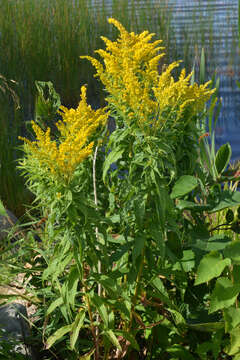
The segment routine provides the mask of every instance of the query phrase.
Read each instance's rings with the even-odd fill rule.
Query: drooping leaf
[[[48,308],[46,313],[46,317],[47,316],[53,312],[56,308],[63,304],[63,299],[64,298],[60,297],[58,298],[54,301],[51,304]]]
[[[233,305],[239,293],[240,289],[240,284],[234,284],[227,278],[224,277],[217,279],[211,298],[209,313],[210,313],[214,312],[218,310],[227,308]]]
[[[77,289],[79,280],[80,280],[79,276],[79,272],[77,268],[77,266],[76,266],[72,268],[69,274],[68,281],[68,299],[69,303],[72,307],[74,309],[75,302],[75,298],[77,294]]]
[[[231,263],[230,259],[222,259],[221,255],[217,252],[212,252],[204,256],[200,262],[197,272],[197,277],[195,281],[195,285],[199,285],[200,284],[208,281],[216,277],[220,276],[225,267],[231,265]]]
[[[104,333],[108,338],[114,346],[115,346],[121,351],[122,349],[120,344],[116,336],[112,330],[107,330],[105,331],[104,332]]]
[[[232,151],[231,147],[229,143],[225,143],[227,144],[222,145],[217,152],[215,160],[215,165],[219,176],[225,169],[226,169],[230,161],[232,153]]]
[[[197,179],[195,177],[188,175],[183,175],[177,180],[172,190],[172,192],[170,196],[173,199],[178,198],[184,196],[194,190],[198,185]]]
[[[106,307],[102,298],[96,294],[94,294],[91,298],[92,301],[96,307],[97,311],[98,311],[100,316],[103,321],[105,326],[108,327],[108,312]]]
[[[62,338],[68,333],[72,330],[72,324],[70,325],[66,325],[57,330],[56,332],[47,339],[46,345],[46,349],[48,349],[56,342]]]
[[[70,347],[73,351],[74,348],[79,335],[79,333],[83,325],[85,317],[85,310],[81,310],[77,315],[74,322],[72,326],[72,331],[70,337]]]

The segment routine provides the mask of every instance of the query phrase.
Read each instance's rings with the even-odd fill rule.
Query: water
[[[156,11],[160,11],[162,6],[168,5],[172,10],[173,17],[171,25],[175,31],[176,40],[176,44],[179,51],[179,58],[183,58],[184,50],[188,43],[188,53],[190,61],[194,62],[194,56],[200,53],[202,45],[204,44],[207,62],[207,71],[209,79],[216,69],[217,75],[220,79],[220,90],[219,95],[222,99],[222,107],[216,130],[216,141],[218,146],[227,142],[231,144],[233,153],[232,160],[240,159],[240,91],[235,82],[240,79],[240,55],[238,43],[238,0],[139,0],[135,0],[135,6],[140,8],[146,6],[151,2],[156,6]],[[102,0],[91,0],[94,7],[99,9]],[[111,14],[111,5],[113,0],[105,0],[105,4]]]

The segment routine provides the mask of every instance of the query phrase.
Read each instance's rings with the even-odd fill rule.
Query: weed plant
[[[82,86],[80,103],[76,109],[59,106],[61,118],[56,124],[58,131],[54,133],[40,121],[32,122],[35,140],[24,138],[24,156],[20,164],[29,188],[35,195],[42,216],[36,230],[41,239],[41,243],[34,242],[34,230],[26,232],[17,257],[10,259],[7,264],[12,274],[22,269],[28,279],[24,296],[37,306],[36,320],[32,324],[41,353],[51,358],[67,359],[201,359],[238,358],[240,352],[239,333],[239,241],[232,236],[239,233],[239,211],[240,197],[234,186],[222,188],[222,184],[240,180],[238,174],[226,172],[231,156],[231,148],[227,143],[215,153],[205,139],[202,123],[209,119],[217,102],[216,91],[211,82],[196,84],[191,73],[181,70],[180,75],[173,78],[173,72],[179,65],[179,61],[158,68],[164,54],[161,41],[152,41],[153,34],[146,31],[138,35],[127,31],[121,23],[111,18],[109,22],[120,32],[116,42],[103,36],[106,48],[97,50],[98,58],[84,55],[82,61],[90,60],[96,70],[96,75],[104,86],[106,107],[95,110],[86,103],[86,87]],[[227,231],[219,223],[215,233],[209,218],[226,210]],[[106,125],[109,114],[116,120],[116,129],[110,136]],[[236,215],[230,210],[238,206]],[[205,108],[210,100],[210,108]]]

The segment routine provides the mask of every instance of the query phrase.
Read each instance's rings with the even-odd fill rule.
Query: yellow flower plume
[[[59,112],[62,116],[62,120],[58,121],[56,125],[60,133],[60,135],[57,141],[51,139],[50,128],[49,128],[44,132],[36,123],[32,121],[32,127],[36,136],[36,141],[31,142],[28,139],[22,138],[27,146],[31,156],[32,156],[39,161],[39,165],[53,175],[62,177],[67,181],[69,181],[78,165],[92,153],[93,142],[88,143],[89,141],[89,137],[92,136],[98,127],[105,124],[109,114],[103,109],[93,110],[86,100],[86,88],[84,85],[81,89],[81,100],[77,108],[78,109],[68,109],[62,105]]]
[[[159,46],[162,40],[152,41],[153,34],[145,31],[138,35],[133,32],[129,33],[117,20],[111,18],[107,20],[121,32],[117,41],[112,41],[104,37],[101,38],[105,42],[106,50],[96,50],[103,60],[103,63],[92,57],[88,56],[83,56],[80,58],[87,58],[96,69],[96,75],[103,83],[108,94],[107,100],[112,109],[123,118],[124,123],[130,124],[133,120],[140,127],[148,132],[156,129],[161,129],[163,125],[167,122],[168,118],[172,118],[172,112],[176,113],[176,121],[180,121],[184,119],[184,114],[188,113],[192,118],[204,109],[205,102],[209,100],[215,89],[208,89],[209,82],[199,86],[196,84],[190,86],[191,74],[187,76],[185,70],[182,70],[179,80],[175,81],[172,75],[172,71],[179,66],[180,61],[172,63],[167,67],[163,67],[161,73],[159,62],[164,55],[163,50],[165,48]]]

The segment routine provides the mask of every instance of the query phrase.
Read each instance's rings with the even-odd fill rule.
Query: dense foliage
[[[226,143],[215,155],[214,142],[208,143],[205,130],[206,117],[210,120],[217,103],[216,90],[211,82],[199,85],[193,82],[193,75],[182,70],[178,78],[174,72],[179,62],[158,68],[163,54],[159,41],[151,42],[153,35],[146,31],[138,35],[129,32],[116,20],[108,19],[120,32],[119,38],[113,42],[105,38],[106,50],[96,50],[104,62],[88,57],[97,70],[97,76],[105,86],[107,107],[94,111],[86,102],[86,89],[82,87],[82,98],[77,109],[59,108],[62,119],[56,124],[57,130],[53,133],[40,122],[32,124],[37,140],[24,140],[25,155],[20,165],[25,174],[29,188],[35,194],[42,220],[37,222],[37,233],[42,242],[36,243],[33,230],[29,231],[20,248],[18,260],[9,259],[17,271],[28,261],[29,266],[24,268],[25,273],[31,275],[27,283],[28,294],[38,306],[33,331],[37,328],[46,353],[58,359],[223,359],[233,356],[236,360],[240,358],[240,316],[238,300],[240,289],[239,276],[240,242],[234,235],[239,233],[240,197],[233,183],[239,179],[227,169],[231,155],[231,147]],[[106,123],[107,116],[115,118],[116,130],[109,134]],[[209,111],[205,106],[209,100]]]

